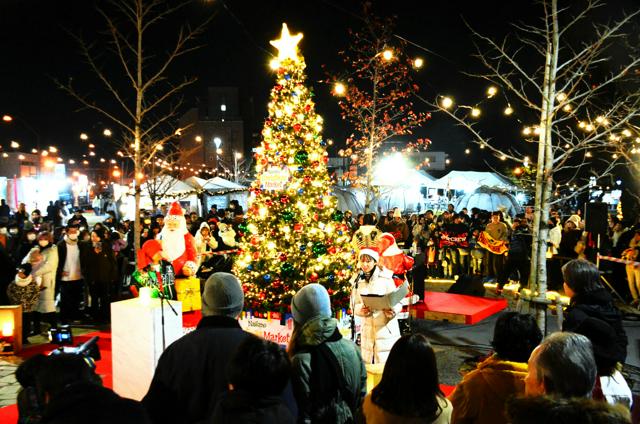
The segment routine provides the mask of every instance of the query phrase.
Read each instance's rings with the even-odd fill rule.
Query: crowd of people
[[[30,358],[19,367],[17,374],[23,388],[19,394],[19,409],[23,422],[63,423],[97,422],[148,423],[354,423],[510,423],[519,424],[547,422],[629,423],[632,394],[619,369],[626,356],[627,339],[620,324],[620,317],[611,302],[595,301],[589,295],[602,291],[596,267],[587,261],[578,258],[564,265],[563,273],[572,301],[564,329],[544,338],[531,315],[507,311],[496,320],[492,343],[494,351],[460,382],[448,397],[443,394],[438,377],[439,369],[434,350],[425,334],[409,334],[399,337],[391,346],[380,382],[368,394],[366,388],[367,375],[360,347],[341,335],[331,310],[329,294],[321,284],[309,284],[295,294],[291,302],[294,324],[293,335],[286,349],[241,330],[238,320],[244,306],[244,293],[239,281],[233,274],[217,272],[207,279],[202,296],[202,318],[196,329],[171,344],[161,355],[148,392],[140,403],[121,398],[102,386],[90,362],[71,354]]]
[[[41,417],[42,422],[76,422],[66,406],[76,401],[89,405],[122,405],[121,422],[421,422],[454,422],[529,423],[533,417],[584,417],[585,411],[620,422],[628,422],[632,396],[619,368],[626,358],[627,341],[620,314],[591,261],[595,247],[578,213],[570,216],[560,228],[560,218],[554,213],[549,220],[548,259],[558,267],[554,282],[571,298],[563,331],[543,339],[531,316],[505,312],[497,321],[492,342],[495,351],[466,376],[447,399],[440,389],[436,356],[425,335],[401,335],[397,320],[400,303],[375,311],[363,300],[366,294],[388,294],[400,292],[406,280],[389,262],[393,255],[402,257],[399,269],[411,273],[418,288],[420,278],[475,276],[497,281],[499,290],[510,278],[526,285],[531,244],[531,208],[513,219],[500,211],[454,211],[453,205],[437,216],[431,211],[405,218],[397,208],[380,217],[375,213],[354,217],[348,210],[343,217],[357,247],[358,266],[353,276],[352,310],[363,319],[359,346],[341,335],[331,310],[329,295],[323,285],[309,284],[294,295],[291,306],[294,323],[293,336],[285,351],[240,329],[237,319],[244,307],[244,293],[236,277],[229,273],[244,216],[241,206],[235,201],[225,210],[212,207],[205,216],[179,212],[179,226],[167,205],[154,212],[142,211],[139,255],[149,276],[158,275],[155,266],[164,261],[162,239],[181,226],[195,242],[194,259],[171,264],[172,273],[200,277],[205,282],[202,294],[202,318],[197,328],[168,347],[160,358],[151,386],[141,404],[123,399],[101,386],[90,363],[53,357],[24,362],[22,387],[23,413]],[[60,207],[43,217],[37,209],[28,215],[23,206],[7,216],[4,201],[0,207],[0,260],[4,262],[6,303],[24,305],[24,338],[43,331],[42,321],[54,327],[60,322],[88,321],[102,323],[109,321],[109,303],[128,293],[128,276],[146,278],[133,270],[133,222],[117,219],[113,212],[91,227],[79,209],[64,215]],[[640,242],[640,227],[626,228],[612,217],[604,245],[610,252],[632,260]],[[385,364],[381,382],[367,395],[365,364]],[[627,266],[631,300],[637,300],[640,281],[633,265]]]

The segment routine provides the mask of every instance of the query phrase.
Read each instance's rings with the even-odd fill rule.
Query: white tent
[[[430,187],[452,190],[461,190],[469,193],[482,186],[510,190],[516,189],[508,180],[493,172],[463,171],[452,171],[443,177],[433,182]]]
[[[206,182],[206,180],[195,176],[193,176],[184,180],[184,184],[185,183],[197,190],[202,190],[203,187]]]
[[[246,210],[248,197],[248,187],[236,183],[219,177],[214,177],[204,182],[201,189],[205,190],[205,207],[207,211],[214,203],[219,208],[227,208],[231,200],[238,200],[239,204]],[[239,190],[235,192],[225,193],[230,190]],[[216,192],[220,192],[220,194],[216,196]]]
[[[395,187],[431,187],[435,178],[423,171],[421,171],[411,168],[402,171],[402,175],[398,178],[397,174],[395,178],[386,178],[386,174],[387,170],[385,168],[385,173],[375,173],[372,182],[374,186]],[[399,170],[388,169],[388,173],[393,173]]]
[[[491,211],[503,210],[512,217],[521,212],[521,208],[514,196],[503,190],[494,189],[486,187],[481,187],[470,193],[468,193],[458,199],[455,205],[455,210],[459,211],[464,208],[470,210],[475,207],[482,210]]]
[[[210,191],[236,189],[246,189],[247,187],[228,180],[224,179],[220,177],[215,177],[205,181],[202,185],[202,188]]]

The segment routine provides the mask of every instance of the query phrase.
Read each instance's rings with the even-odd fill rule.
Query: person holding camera
[[[101,379],[95,372],[95,367],[91,359],[81,354],[73,353],[63,353],[50,356],[36,355],[23,362],[16,371],[16,378],[22,387],[17,397],[17,401],[19,416],[18,423],[67,424],[93,423],[98,424],[117,423],[121,424],[150,423],[148,416],[140,403],[136,401],[120,397],[110,389],[103,387]]]

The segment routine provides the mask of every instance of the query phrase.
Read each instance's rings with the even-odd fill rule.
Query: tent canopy
[[[521,208],[514,196],[504,191],[486,187],[480,187],[472,193],[469,193],[459,198],[455,205],[455,210],[459,211],[466,207],[469,210],[476,208],[488,211],[492,211],[503,210],[512,217],[521,212]]]
[[[153,190],[155,186],[157,192],[161,192],[164,194],[171,195],[179,193],[188,193],[194,191],[194,188],[188,184],[177,179],[169,175],[161,175],[148,182],[146,182],[141,185],[141,189],[144,194],[148,193],[149,187]]]
[[[476,189],[483,186],[511,190],[516,189],[507,179],[494,172],[462,171],[452,171],[443,177],[433,182],[430,187],[453,190],[462,190],[467,192],[471,192]]]
[[[185,183],[197,190],[201,190],[204,185],[207,181],[203,179],[195,176],[193,176],[184,180],[184,184]]]
[[[230,189],[246,189],[247,187],[228,180],[224,179],[220,177],[215,177],[208,180],[206,180],[202,186],[202,189],[212,191]]]
[[[420,187],[424,186],[431,187],[435,178],[423,171],[421,171],[411,168],[412,169],[405,170],[400,181],[394,181],[393,183],[389,183],[383,175],[375,174],[372,183],[376,186],[384,186],[389,187],[393,186],[398,187]],[[394,172],[393,168],[388,170],[389,173]]]

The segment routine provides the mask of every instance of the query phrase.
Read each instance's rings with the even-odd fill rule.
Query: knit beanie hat
[[[152,263],[152,259],[154,255],[162,250],[162,245],[160,241],[155,239],[147,240],[138,251],[137,255],[138,257],[138,269],[142,270]]]
[[[244,305],[244,295],[242,287],[238,279],[233,274],[222,272],[218,272],[213,274],[207,279],[202,296],[202,316],[206,316],[221,315],[236,318],[242,310]]]
[[[292,299],[291,308],[294,322],[301,325],[313,318],[320,316],[325,317],[331,317],[331,308],[329,295],[325,287],[319,284],[315,283],[306,285],[296,293]]]

